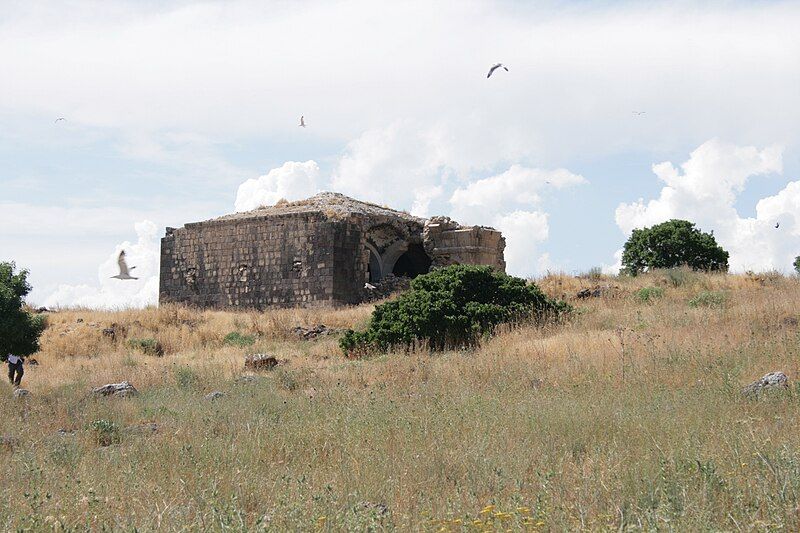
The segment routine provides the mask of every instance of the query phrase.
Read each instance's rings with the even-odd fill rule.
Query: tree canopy
[[[45,326],[45,316],[34,315],[24,310],[23,305],[24,297],[31,291],[31,286],[27,281],[28,271],[23,269],[15,273],[16,265],[12,262],[0,262],[0,357],[4,358],[10,353],[22,356],[30,355],[39,349],[38,339]]]
[[[643,229],[635,229],[625,244],[622,258],[623,272],[633,275],[655,268],[669,268],[687,266],[695,270],[716,271],[727,271],[729,254],[716,241],[712,233],[705,233],[696,228],[694,223],[685,220],[674,219]]]

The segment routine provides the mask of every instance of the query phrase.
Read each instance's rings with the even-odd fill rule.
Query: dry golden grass
[[[342,358],[334,336],[305,342],[289,334],[293,326],[359,327],[365,325],[372,307],[256,312],[200,312],[178,307],[116,312],[73,310],[50,314],[37,367],[28,367],[24,383],[33,393],[26,403],[13,401],[8,387],[3,388],[1,433],[16,441],[0,449],[5,471],[0,484],[0,526],[4,529],[249,529],[582,530],[671,529],[755,530],[800,529],[800,405],[796,389],[754,401],[741,397],[739,388],[773,369],[798,377],[800,280],[778,276],[729,276],[670,271],[629,279],[550,276],[538,281],[548,294],[568,297],[577,309],[569,323],[544,328],[522,327],[502,331],[475,350],[430,354],[424,349],[354,361]],[[240,383],[244,354],[266,351],[290,362],[250,383]],[[90,387],[127,378],[142,392],[132,399],[90,399]],[[126,341],[155,338],[164,347],[164,357],[147,356]],[[225,346],[223,339],[230,331],[256,337],[250,347]],[[575,301],[577,290],[600,286],[604,296]],[[97,438],[109,432],[115,435],[112,446],[101,446]],[[227,394],[214,402],[202,398],[213,389]],[[120,333],[114,341],[101,332],[114,324]],[[158,424],[155,434],[141,425]],[[75,432],[59,437],[59,428]]]

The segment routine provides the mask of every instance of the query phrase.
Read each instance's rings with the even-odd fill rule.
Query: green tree
[[[472,344],[499,324],[524,320],[554,318],[571,309],[566,303],[550,299],[535,285],[485,266],[456,265],[435,270],[427,274],[419,276],[412,281],[411,288],[396,299],[377,306],[365,332],[347,331],[340,342],[341,349],[347,354],[377,350],[384,351],[393,346],[407,346],[418,341],[426,341],[433,350]]]
[[[16,355],[25,356],[33,353],[39,349],[38,339],[45,326],[45,318],[41,315],[34,315],[25,311],[23,307],[23,299],[30,292],[31,287],[27,281],[28,271],[24,269],[15,274],[15,264],[11,262],[0,262],[0,355],[4,360],[10,352]]]
[[[794,261],[793,265],[795,270],[799,275],[800,273],[800,256],[797,256]]]
[[[666,222],[642,229],[635,229],[625,244],[622,258],[623,272],[634,276],[649,269],[687,266],[695,270],[716,271],[727,271],[729,254],[718,244],[712,234],[703,232],[696,228],[694,223],[684,220],[673,219]]]

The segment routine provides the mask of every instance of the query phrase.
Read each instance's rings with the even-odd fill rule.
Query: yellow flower
[[[485,507],[480,512],[480,514],[487,514],[492,512],[495,508],[495,506],[493,505],[488,505]]]
[[[517,507],[516,510],[518,513],[523,514],[529,514],[530,512],[530,508],[528,507]]]

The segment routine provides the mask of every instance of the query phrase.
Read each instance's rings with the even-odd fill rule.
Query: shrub
[[[550,299],[535,285],[484,266],[453,265],[419,276],[411,282],[411,289],[392,301],[376,306],[365,332],[347,331],[340,340],[340,346],[345,354],[362,353],[375,350],[384,351],[394,346],[408,346],[415,342],[425,342],[435,350],[474,344],[481,336],[491,333],[496,325],[534,318],[538,320],[557,318],[571,309],[566,303]]]
[[[147,355],[160,357],[164,355],[164,351],[162,346],[156,339],[150,338],[137,339],[137,338],[128,339],[128,346],[138,350]]]
[[[251,335],[244,335],[238,332],[230,332],[224,337],[223,342],[224,345],[233,346],[237,346],[241,347],[253,345],[255,342],[255,337]]]
[[[724,293],[716,291],[704,291],[689,300],[689,306],[695,308],[700,307],[717,308],[721,308],[724,304],[726,300],[726,296]]]
[[[660,287],[645,287],[638,290],[634,295],[637,300],[642,303],[646,303],[650,302],[655,299],[663,297],[664,289]]]
[[[797,256],[794,261],[793,264],[795,270],[799,275],[800,273],[800,256]]]
[[[92,422],[91,427],[94,432],[96,443],[101,446],[108,446],[121,442],[119,426],[112,421],[104,419],[99,419]]]
[[[624,247],[622,260],[623,272],[632,275],[656,268],[671,268],[685,265],[694,270],[717,271],[727,271],[729,254],[717,244],[712,234],[702,232],[689,221],[675,219],[647,228],[634,230]]]
[[[23,299],[31,291],[31,287],[27,280],[28,271],[24,269],[15,274],[15,264],[11,262],[0,262],[0,357],[3,361],[9,353],[21,356],[26,356],[36,352],[39,348],[38,340],[46,324],[44,315],[34,315],[25,311],[23,307]]]

